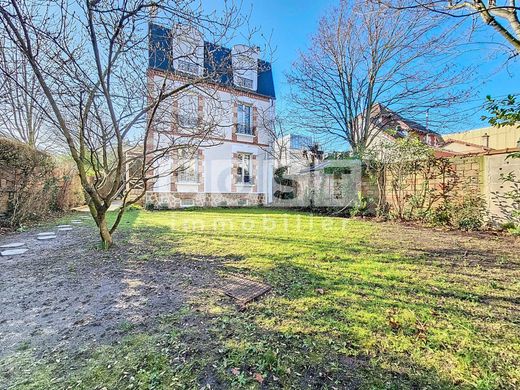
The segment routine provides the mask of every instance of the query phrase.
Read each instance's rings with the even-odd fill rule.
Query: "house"
[[[470,130],[462,132],[448,134],[449,139],[456,141],[464,142],[469,144],[483,146],[481,147],[497,150],[520,147],[520,127],[516,126],[504,126],[502,127],[488,127]]]
[[[163,113],[159,118],[173,118],[170,123],[166,120],[158,119],[146,141],[149,148],[159,151],[162,140],[168,139],[178,143],[186,139],[199,137],[196,129],[211,122],[214,128],[199,144],[192,142],[190,148],[159,159],[151,174],[159,177],[147,186],[146,202],[170,208],[197,206],[225,206],[262,205],[271,201],[273,169],[273,162],[268,149],[272,143],[270,127],[275,114],[275,93],[271,64],[260,59],[258,48],[240,45],[227,48],[205,41],[201,33],[192,28],[180,25],[169,28],[152,23],[150,27],[150,56],[147,74],[149,89],[152,94],[165,79],[168,84],[167,91],[186,84],[186,80],[197,79],[196,85],[176,95],[168,107],[169,112]]]
[[[447,138],[441,148],[448,152],[453,152],[455,156],[456,154],[477,153],[481,153],[486,152],[492,150],[492,148],[487,147],[483,145],[476,144],[469,142],[457,139]]]
[[[320,145],[316,142],[311,137],[299,134],[288,134],[279,138],[274,142],[273,149],[273,153],[275,161],[275,168],[285,167],[287,174],[297,173],[309,167],[311,163],[317,164],[323,160],[323,153],[320,149]]]
[[[429,130],[424,126],[414,121],[408,119],[393,111],[378,102],[372,107],[370,120],[371,126],[371,133],[374,134],[369,148],[375,149],[387,142],[391,142],[400,139],[405,138],[411,135],[417,136],[422,142],[435,148],[440,147],[443,143],[443,138],[439,133]]]

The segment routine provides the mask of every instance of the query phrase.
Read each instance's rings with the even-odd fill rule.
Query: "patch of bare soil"
[[[55,240],[41,241],[36,240],[37,230],[0,237],[0,245],[16,241],[26,242],[29,251],[22,255],[9,257],[0,257],[0,358],[10,354],[23,346],[28,347],[41,354],[59,351],[71,351],[97,344],[110,343],[120,338],[127,328],[148,330],[156,325],[158,317],[176,312],[183,305],[198,294],[215,288],[218,282],[215,273],[217,262],[205,261],[178,256],[156,260],[138,260],[139,256],[146,248],[121,245],[108,251],[96,249],[98,240],[93,229],[85,227],[75,227],[73,231],[60,233]],[[116,238],[122,243],[121,237]]]
[[[420,256],[430,262],[439,262],[445,265],[459,266],[460,265],[481,267],[483,271],[494,269],[520,270],[520,237],[494,232],[468,232],[424,227],[419,225],[385,222],[380,224],[379,233],[373,240],[383,242],[385,248],[405,252],[408,257]]]

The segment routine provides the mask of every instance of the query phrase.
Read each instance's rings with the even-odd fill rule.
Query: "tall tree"
[[[0,117],[0,136],[11,138],[26,144],[33,148],[48,149],[56,144],[55,138],[46,126],[45,119],[46,102],[37,79],[31,69],[27,60],[11,42],[7,41],[0,44],[0,76],[4,82],[0,85],[0,109],[2,113]],[[52,138],[54,142],[49,142]]]
[[[216,94],[206,89],[227,70],[215,66],[188,76],[175,73],[170,69],[160,72],[151,79],[147,77],[150,49],[153,55],[161,56],[160,47],[149,46],[149,22],[152,17],[157,24],[183,27],[173,29],[167,39],[178,39],[179,30],[199,31],[218,51],[219,45],[227,44],[243,21],[239,7],[228,1],[220,14],[204,12],[198,1],[190,0],[64,0],[60,1],[42,0],[35,7],[15,0],[0,0],[0,20],[3,38],[15,45],[28,62],[49,107],[47,118],[63,138],[77,167],[82,185],[87,196],[89,209],[98,227],[103,246],[108,248],[113,242],[112,235],[116,229],[126,208],[141,199],[150,183],[180,167],[173,166],[167,170],[158,168],[159,162],[181,149],[192,152],[218,131],[219,103]],[[204,94],[206,112],[204,119],[183,128],[181,113],[172,113],[173,103],[189,92]],[[167,53],[170,61],[184,59],[190,70],[194,55],[205,49],[199,45],[186,45],[180,54]],[[107,210],[117,196],[121,196],[124,202],[113,224],[107,224]],[[125,174],[128,165],[132,166],[131,174]],[[174,127],[179,131],[175,134],[171,131]],[[172,71],[177,77],[172,81]],[[211,51],[206,57],[213,58]]]
[[[515,0],[479,0],[410,0],[405,3],[397,4],[398,8],[416,9],[427,10],[436,13],[460,19],[464,19],[479,20],[492,28],[504,39],[513,50],[515,55],[520,55],[520,8]],[[376,0],[391,6],[395,6],[391,1],[381,0]]]
[[[350,144],[354,152],[360,154],[374,141],[383,126],[374,126],[373,109],[377,102],[405,116],[425,118],[430,112],[430,125],[434,124],[434,113],[467,96],[460,87],[470,73],[461,72],[451,61],[454,53],[453,42],[450,37],[451,29],[441,30],[438,18],[432,18],[425,9],[422,14],[357,0],[341,0],[339,6],[330,10],[320,21],[317,33],[312,38],[310,48],[300,56],[288,78],[293,87],[293,100],[303,123],[312,131],[344,140]]]

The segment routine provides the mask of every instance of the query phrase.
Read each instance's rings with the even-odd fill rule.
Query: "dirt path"
[[[37,231],[33,231],[0,237],[0,245],[16,241],[25,242],[29,250],[26,254],[10,257],[0,257],[0,358],[22,348],[30,348],[39,354],[83,348],[93,344],[113,342],[129,327],[147,329],[154,326],[157,316],[175,312],[194,295],[215,285],[215,263],[178,257],[159,261],[153,260],[143,261],[138,259],[142,250],[128,245],[105,252],[95,249],[97,238],[92,228],[81,226],[70,232],[60,232],[57,239],[43,242],[36,240]]]

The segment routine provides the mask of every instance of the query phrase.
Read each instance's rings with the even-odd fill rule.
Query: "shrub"
[[[2,224],[14,229],[28,221],[40,218],[56,208],[57,192],[57,182],[53,174],[55,163],[51,156],[18,142],[6,139],[0,139],[0,169],[2,173],[2,185],[4,192],[8,194],[8,199]]]
[[[469,196],[458,202],[453,200],[445,202],[432,210],[425,215],[425,220],[429,223],[436,226],[449,226],[464,230],[476,230],[480,229],[484,226],[486,217],[486,205],[484,199],[480,196]]]
[[[350,215],[351,217],[362,216],[366,216],[368,213],[368,198],[364,197],[361,191],[359,191],[358,194],[358,198],[356,202],[352,208],[350,210]]]
[[[145,209],[149,211],[151,211],[155,210],[155,204],[153,202],[149,202],[149,201],[145,203]]]
[[[62,158],[56,159],[48,154],[37,150],[22,143],[8,139],[0,138],[0,170],[2,179],[0,183],[1,190],[0,197],[3,217],[0,221],[2,225],[12,229],[18,228],[27,222],[38,220],[52,212],[67,210],[84,202],[83,190],[79,181],[74,164],[70,161]]]
[[[169,208],[169,206],[167,202],[161,202],[157,207],[158,210],[168,210]]]
[[[424,217],[424,220],[431,224],[435,226],[445,226],[450,225],[452,218],[452,208],[449,203],[443,203],[443,204],[426,213]]]
[[[451,224],[455,227],[464,230],[476,230],[481,229],[485,222],[486,212],[486,202],[479,196],[470,196],[465,198],[462,202],[454,207]]]

